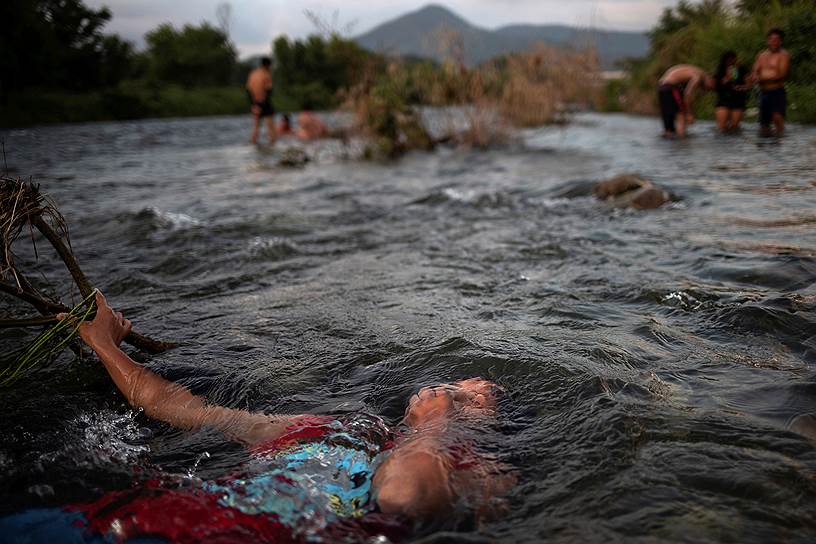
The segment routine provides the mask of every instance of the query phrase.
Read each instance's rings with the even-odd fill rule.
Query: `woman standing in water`
[[[718,129],[723,134],[738,132],[741,128],[741,122],[745,112],[747,100],[747,92],[750,87],[747,81],[748,70],[738,62],[738,58],[735,52],[729,50],[722,54],[715,76],[717,99],[715,110]]]
[[[340,417],[309,415],[272,415],[212,405],[179,384],[170,382],[132,360],[118,347],[131,328],[130,322],[111,310],[103,296],[97,292],[97,313],[94,321],[81,325],[80,336],[94,351],[127,401],[150,416],[182,429],[215,428],[253,453],[252,470],[213,481],[173,478],[154,480],[128,491],[110,493],[94,503],[68,506],[60,509],[30,510],[0,520],[0,533],[12,542],[17,534],[21,541],[124,542],[156,537],[168,542],[282,542],[364,540],[380,535],[399,540],[409,532],[411,525],[443,521],[464,505],[477,519],[494,514],[502,507],[499,497],[508,491],[516,479],[495,460],[477,450],[472,437],[472,430],[495,422],[497,385],[477,378],[423,388],[409,400],[400,432],[391,431],[378,417],[363,415]]]

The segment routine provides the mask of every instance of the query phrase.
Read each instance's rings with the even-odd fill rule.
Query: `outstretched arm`
[[[94,321],[81,325],[79,332],[83,340],[96,352],[115,384],[131,405],[142,408],[149,416],[183,429],[196,429],[206,426],[214,427],[233,439],[249,446],[277,438],[299,416],[272,416],[207,404],[203,398],[192,394],[187,388],[165,379],[135,362],[118,347],[130,330],[132,324],[118,312],[113,312],[103,295],[96,293],[97,311]]]

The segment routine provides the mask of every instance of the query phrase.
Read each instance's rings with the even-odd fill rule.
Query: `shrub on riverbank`
[[[136,119],[154,117],[180,117],[248,113],[247,99],[243,90],[235,87],[221,87],[188,89],[175,85],[154,87],[140,83],[124,83],[113,89],[75,94],[65,92],[32,90],[11,94],[6,104],[0,104],[0,126],[7,127],[37,125],[35,124]]]
[[[374,142],[370,155],[392,157],[410,149],[426,149],[434,145],[416,110],[416,105],[453,106],[446,133],[437,139],[471,147],[486,148],[506,139],[509,126],[528,127],[563,122],[572,106],[577,103],[586,106],[598,102],[597,95],[600,90],[597,55],[591,50],[565,50],[541,45],[525,53],[511,55],[470,69],[454,54],[440,66],[425,63],[393,61],[385,70],[370,70],[367,77],[347,95],[345,107],[355,113],[357,128]]]
[[[566,50],[540,45],[529,52],[508,57],[506,68],[506,79],[499,102],[503,117],[516,126],[527,127],[562,121],[572,104],[588,105],[597,101],[595,97],[599,89],[599,65],[596,50]]]

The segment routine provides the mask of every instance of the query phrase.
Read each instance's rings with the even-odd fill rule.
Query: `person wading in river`
[[[34,533],[54,541],[77,541],[84,534],[120,542],[144,536],[160,537],[172,542],[291,542],[314,541],[367,540],[380,534],[396,540],[406,536],[408,522],[424,524],[446,520],[459,505],[470,509],[476,520],[497,514],[504,508],[499,498],[516,483],[510,470],[479,450],[471,438],[473,429],[494,423],[499,387],[479,377],[423,388],[409,400],[400,432],[391,431],[378,417],[363,415],[339,417],[308,415],[270,415],[214,405],[136,363],[118,347],[131,328],[130,322],[111,310],[102,294],[97,293],[96,319],[81,326],[80,336],[96,353],[115,384],[131,405],[143,409],[148,416],[182,429],[212,428],[246,446],[265,470],[215,481],[157,483],[151,480],[142,488],[110,493],[95,503],[44,510],[30,510],[0,520],[0,534]]]
[[[716,122],[720,133],[725,134],[738,132],[745,112],[747,101],[747,92],[750,86],[747,82],[747,70],[739,63],[736,52],[728,50],[722,54],[715,76],[716,82],[717,100],[715,107]]]
[[[253,144],[257,143],[261,119],[265,117],[270,145],[275,143],[276,133],[274,125],[274,111],[271,101],[271,96],[273,85],[271,74],[271,59],[263,56],[259,66],[250,72],[246,84],[246,89],[253,117],[253,126],[250,140]]]
[[[760,89],[759,100],[759,114],[760,131],[763,136],[770,136],[772,122],[777,136],[783,135],[785,128],[786,104],[786,97],[785,82],[790,72],[790,55],[782,48],[784,33],[781,29],[776,28],[767,32],[767,48],[758,54],[752,73],[752,79],[758,83]]]
[[[686,64],[669,68],[660,79],[658,87],[658,98],[664,126],[664,137],[685,137],[688,125],[694,123],[694,118],[692,105],[697,94],[701,91],[713,90],[715,86],[715,80],[699,67]]]

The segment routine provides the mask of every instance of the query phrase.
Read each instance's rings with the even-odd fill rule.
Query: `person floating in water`
[[[699,90],[705,91],[715,89],[715,80],[699,67],[686,64],[670,67],[659,80],[658,97],[664,128],[664,137],[684,137],[687,131],[687,127],[694,122],[694,118],[692,104]]]
[[[715,107],[715,112],[718,129],[722,134],[738,132],[745,112],[747,101],[747,92],[750,87],[747,81],[747,70],[738,61],[737,54],[733,51],[726,51],[721,57],[715,76],[716,83],[717,101]]]
[[[783,135],[785,128],[786,104],[787,100],[785,86],[785,82],[790,72],[790,57],[787,51],[782,48],[785,33],[780,29],[774,28],[767,33],[767,48],[758,54],[752,72],[752,79],[758,83],[760,89],[759,98],[759,112],[760,131],[762,135],[767,136],[772,135],[771,124],[774,126],[776,135]]]
[[[272,145],[277,137],[274,125],[274,111],[271,101],[273,83],[271,73],[271,59],[263,56],[258,67],[251,71],[247,79],[246,86],[247,95],[250,102],[253,119],[253,126],[250,139],[251,143],[256,144],[260,128],[261,119],[265,117],[269,141]]]
[[[253,452],[252,469],[211,482],[178,477],[153,480],[126,491],[108,493],[96,502],[53,509],[29,510],[0,519],[0,534],[6,536],[25,533],[26,541],[118,543],[145,537],[174,542],[248,542],[363,541],[381,535],[395,541],[407,536],[413,525],[444,521],[464,505],[477,520],[497,515],[503,508],[501,497],[516,483],[512,473],[489,455],[479,452],[472,438],[474,430],[494,423],[499,387],[489,381],[474,378],[423,388],[409,400],[400,432],[391,431],[378,417],[361,414],[342,417],[311,415],[271,415],[213,405],[178,384],[170,382],[132,360],[118,347],[131,328],[130,322],[111,310],[103,296],[98,293],[96,319],[80,327],[81,338],[95,351],[113,381],[131,405],[143,409],[146,415],[182,429],[214,428]]]

